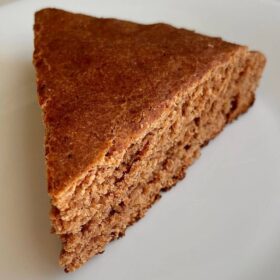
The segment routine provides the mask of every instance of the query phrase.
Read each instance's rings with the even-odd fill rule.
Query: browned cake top
[[[48,172],[49,192],[54,196],[74,181],[103,157],[106,152],[124,149],[133,139],[147,128],[153,119],[158,118],[168,107],[169,101],[182,87],[186,88],[199,81],[204,74],[216,65],[224,62],[240,47],[223,41],[221,39],[208,37],[183,29],[178,29],[166,24],[143,25],[114,19],[101,19],[54,9],[44,9],[35,14],[35,44],[34,61],[37,71],[38,92],[40,104],[43,108],[47,132],[46,139],[46,152]]]

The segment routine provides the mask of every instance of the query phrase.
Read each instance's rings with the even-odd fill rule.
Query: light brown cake
[[[45,143],[48,180],[48,190],[52,203],[51,219],[53,230],[62,240],[60,263],[67,271],[74,271],[91,257],[102,252],[107,243],[123,235],[127,227],[143,216],[148,208],[159,198],[162,190],[167,190],[184,177],[185,169],[199,156],[201,147],[218,134],[226,124],[247,110],[254,100],[254,94],[266,60],[260,52],[249,52],[246,47],[225,42],[220,39],[202,35],[183,29],[178,29],[166,24],[143,25],[114,19],[101,19],[54,9],[44,9],[35,14],[35,40],[34,63],[36,68],[39,100],[44,116],[46,135]]]

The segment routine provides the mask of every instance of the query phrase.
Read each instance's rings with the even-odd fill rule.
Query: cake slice
[[[80,14],[75,14],[56,9],[43,9],[35,14],[35,40],[34,63],[37,73],[37,85],[40,105],[43,111],[46,135],[45,150],[48,179],[48,190],[52,206],[50,217],[53,230],[60,238],[63,244],[59,262],[66,271],[75,271],[91,257],[102,252],[108,242],[124,235],[126,228],[142,217],[150,206],[160,197],[161,191],[171,188],[176,182],[184,177],[185,170],[200,155],[200,149],[221,131],[225,125],[243,113],[253,104],[255,91],[265,63],[265,57],[260,52],[251,52],[245,47],[183,29],[178,29],[166,24],[145,25],[113,19],[96,18]]]

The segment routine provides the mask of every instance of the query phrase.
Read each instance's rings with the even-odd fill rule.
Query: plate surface
[[[96,279],[150,279],[235,280],[280,279],[280,135],[280,1],[264,0],[226,1],[148,0],[130,1],[126,0],[92,1],[79,0],[49,1],[27,0],[4,5],[0,9],[0,176],[1,180],[0,193],[0,279]],[[255,104],[249,112],[224,130],[221,135],[204,148],[201,158],[189,169],[186,178],[162,198],[148,213],[146,217],[128,230],[126,237],[110,244],[104,254],[96,257],[75,273],[66,275],[58,266],[57,262],[60,246],[57,238],[49,233],[50,227],[48,218],[49,204],[46,187],[43,147],[43,129],[40,112],[37,102],[34,73],[32,64],[33,36],[32,28],[34,11],[47,6],[57,7],[99,16],[124,18],[146,23],[163,21],[243,44],[262,51],[267,55],[268,62]]]

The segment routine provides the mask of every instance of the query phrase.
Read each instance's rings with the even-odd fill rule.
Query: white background
[[[0,279],[95,279],[132,279],[251,280],[280,280],[280,88],[280,4],[278,0],[241,0],[229,1],[145,0],[137,1],[121,0],[100,1],[81,0],[53,1],[23,0],[0,6],[0,222]],[[262,50],[268,58],[265,74],[257,94],[256,103],[249,112],[224,130],[222,134],[204,149],[201,157],[188,171],[186,178],[160,200],[143,219],[128,230],[125,238],[113,242],[102,255],[96,257],[75,273],[65,274],[57,265],[60,245],[56,237],[49,233],[50,228],[48,218],[49,205],[45,180],[43,148],[43,130],[40,110],[37,103],[34,73],[32,64],[33,38],[32,28],[34,11],[48,5],[99,16],[124,18],[146,23],[161,21],[167,22],[248,45],[254,49]]]

